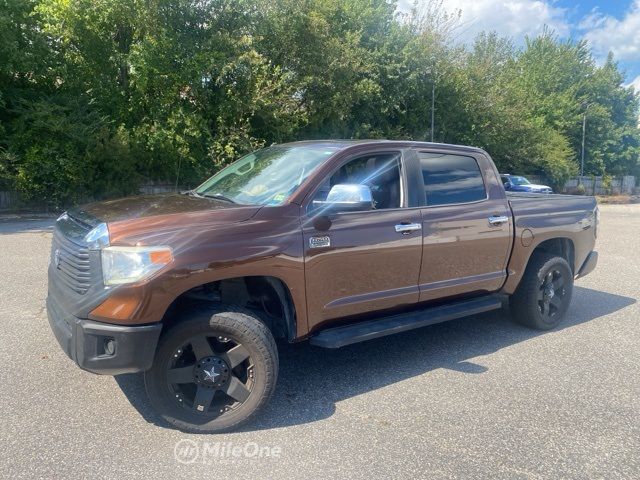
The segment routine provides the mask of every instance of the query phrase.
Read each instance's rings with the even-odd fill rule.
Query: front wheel
[[[520,284],[514,295],[510,298],[510,305],[513,319],[519,323],[532,328],[542,330],[548,330],[556,327],[564,317],[570,304],[573,286],[573,272],[565,259],[551,254],[534,254],[530,260]]]
[[[215,433],[234,429],[254,416],[267,402],[274,390],[278,371],[278,356],[274,339],[267,327],[249,311],[228,307],[222,311],[213,313],[202,310],[180,321],[161,337],[152,368],[145,373],[145,384],[151,403],[165,420],[184,432],[203,433]]]

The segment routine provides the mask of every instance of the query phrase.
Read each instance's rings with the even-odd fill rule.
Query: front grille
[[[91,285],[91,279],[90,256],[88,248],[80,245],[67,238],[57,229],[55,229],[52,242],[52,267],[55,268],[61,282],[65,284],[68,288],[81,295],[85,294]]]

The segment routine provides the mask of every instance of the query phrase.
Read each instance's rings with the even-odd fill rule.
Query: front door
[[[400,152],[372,152],[346,161],[318,187],[307,207],[303,222],[306,288],[309,325],[311,329],[326,320],[390,309],[417,302],[419,297],[418,282],[422,250],[421,219],[420,208],[406,208],[406,184]],[[323,214],[314,204],[313,200],[324,200],[332,187],[339,184],[350,185],[357,184],[370,186],[373,199],[373,209],[335,213],[318,221]]]

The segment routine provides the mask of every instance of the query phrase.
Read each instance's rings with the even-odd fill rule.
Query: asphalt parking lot
[[[140,374],[105,378],[80,371],[60,350],[49,328],[44,307],[51,220],[0,219],[0,461],[1,478],[76,478],[80,477],[207,478],[640,478],[640,279],[640,205],[603,206],[598,248],[601,260],[596,272],[578,281],[569,315],[561,329],[541,334],[513,324],[500,312],[451,322],[334,351],[318,349],[305,344],[280,348],[281,373],[275,396],[258,420],[237,433],[213,436],[183,434],[167,427],[152,411],[146,399]]]

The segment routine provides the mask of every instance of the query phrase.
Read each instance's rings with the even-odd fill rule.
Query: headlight
[[[144,247],[146,246],[136,247],[111,246],[104,248],[101,252],[103,277],[105,285],[118,285],[134,283],[148,278],[158,271],[163,267],[173,261],[172,251],[170,247]]]

